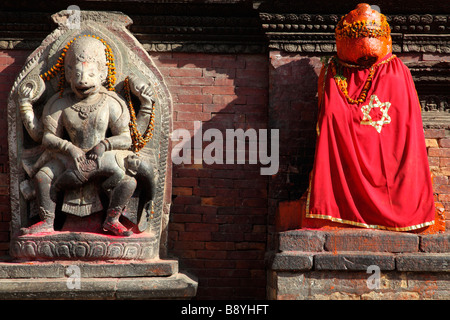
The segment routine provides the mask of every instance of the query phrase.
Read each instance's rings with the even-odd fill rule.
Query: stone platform
[[[197,285],[196,279],[178,271],[178,262],[174,260],[155,260],[136,260],[132,261],[116,260],[95,262],[81,261],[69,261],[47,262],[27,261],[19,262],[0,260],[0,299],[106,299],[190,299],[196,295]]]
[[[450,233],[427,235],[362,229],[312,230],[301,229],[278,233],[278,252],[271,257],[268,278],[268,299],[290,300],[347,299],[450,299]],[[372,281],[378,276],[378,284]],[[375,274],[375,268],[379,273]]]

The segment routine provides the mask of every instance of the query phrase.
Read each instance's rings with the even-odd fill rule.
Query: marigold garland
[[[147,143],[152,139],[153,135],[155,116],[155,104],[156,103],[152,102],[152,109],[149,124],[143,136],[137,128],[137,124],[136,115],[133,104],[131,98],[131,93],[129,81],[129,76],[124,81],[125,97],[127,101],[128,107],[130,114],[130,124],[129,122],[130,133],[132,138],[133,144],[132,148],[135,153],[139,152],[143,148],[144,148]]]
[[[83,36],[79,36],[69,41],[63,49],[62,52],[55,65],[51,67],[48,71],[40,75],[44,81],[48,81],[55,77],[59,72],[61,73],[58,85],[58,91],[60,92],[60,96],[62,96],[64,90],[65,84],[65,74],[64,63],[66,54],[72,43]],[[107,62],[106,64],[108,68],[108,74],[106,80],[106,86],[109,91],[115,91],[114,84],[115,86],[116,76],[114,58],[113,52],[110,47],[105,40],[97,36],[93,35],[82,35],[85,37],[91,37],[98,40],[102,42],[105,47],[105,53]]]
[[[335,36],[337,40],[344,38],[354,38],[369,37],[374,38],[385,37],[389,37],[390,33],[390,28],[385,16],[381,14],[381,25],[374,21],[360,20],[362,21],[356,21],[352,23],[345,22],[345,16],[342,17],[335,30]]]
[[[344,63],[338,60],[337,57],[333,57],[330,62],[331,71],[335,81],[338,87],[345,97],[350,104],[358,104],[363,102],[366,100],[368,91],[370,89],[375,71],[381,65],[385,64],[389,62],[397,56],[393,55],[385,60],[377,64],[370,67],[369,75],[368,76],[361,92],[357,99],[353,99],[349,96],[347,88],[348,88],[347,79],[343,76],[343,72],[342,67],[360,68],[364,68],[363,66],[353,65]],[[339,66],[339,73],[337,67],[337,66]]]

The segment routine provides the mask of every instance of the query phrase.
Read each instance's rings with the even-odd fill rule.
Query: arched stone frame
[[[115,12],[80,11],[80,23],[75,29],[69,22],[71,11],[64,10],[51,16],[58,26],[27,59],[24,67],[14,82],[8,101],[9,150],[11,197],[11,255],[18,257],[52,259],[66,258],[107,259],[111,258],[128,259],[141,259],[158,258],[160,251],[165,255],[165,242],[171,196],[171,177],[170,142],[169,136],[172,128],[172,103],[169,91],[160,73],[145,50],[127,28],[133,22],[128,16]],[[142,209],[142,215],[149,226],[143,228],[142,233],[120,240],[110,241],[102,235],[88,233],[84,236],[63,234],[48,235],[41,238],[34,236],[19,236],[19,229],[27,227],[30,209],[20,190],[20,184],[28,178],[22,162],[24,153],[33,153],[40,145],[27,143],[17,101],[17,93],[21,85],[34,79],[54,65],[66,43],[80,35],[95,35],[105,40],[114,52],[116,67],[116,92],[124,96],[124,79],[128,76],[134,76],[142,79],[151,86],[157,98],[155,105],[155,126],[153,138],[139,153],[139,157],[148,159],[156,168],[156,193],[152,213],[150,207],[146,204],[135,207]],[[35,102],[35,110],[37,114],[45,101],[57,91],[58,76],[46,83],[45,88],[37,88],[38,91],[43,91],[41,98]],[[122,249],[118,251],[116,242],[120,242]]]

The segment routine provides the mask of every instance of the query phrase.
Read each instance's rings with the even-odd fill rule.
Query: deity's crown
[[[371,8],[371,6],[365,3],[360,3],[356,8],[341,18],[335,29],[335,36],[337,40],[345,38],[352,38],[352,39],[365,37],[376,38],[384,37],[389,39],[390,35],[390,28],[385,16],[379,12]]]
[[[107,64],[107,59],[105,53],[105,47],[103,43],[99,40],[95,38],[87,36],[82,36],[72,43],[68,48],[66,56],[65,63],[84,62],[98,62],[102,66],[106,68]]]

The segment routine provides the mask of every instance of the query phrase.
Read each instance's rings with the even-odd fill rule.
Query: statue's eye
[[[96,75],[94,73],[90,73],[89,75],[90,77],[94,77]]]

